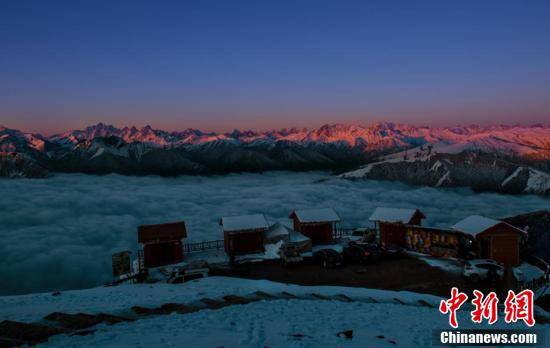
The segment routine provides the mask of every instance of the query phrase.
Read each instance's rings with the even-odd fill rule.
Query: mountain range
[[[80,172],[94,174],[117,173],[131,175],[221,174],[231,172],[258,172],[270,170],[329,170],[339,172],[351,171],[340,177],[397,180],[416,184],[436,186],[469,186],[477,189],[515,193],[522,192],[545,193],[545,177],[550,170],[550,129],[549,125],[518,126],[495,125],[487,126],[428,127],[388,123],[377,123],[368,126],[329,124],[313,129],[284,129],[261,132],[236,130],[224,133],[206,132],[196,129],[168,132],[147,126],[140,129],[133,127],[120,128],[101,123],[79,130],[73,130],[51,136],[28,133],[0,126],[0,176],[15,177],[45,177],[50,172]],[[469,182],[478,177],[484,178],[478,184]],[[494,179],[486,180],[491,174]]]

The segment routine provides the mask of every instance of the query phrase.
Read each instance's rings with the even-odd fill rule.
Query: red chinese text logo
[[[505,323],[514,323],[522,319],[526,325],[531,326],[535,324],[533,303],[534,299],[534,294],[532,290],[526,289],[516,294],[515,292],[510,290],[504,304]],[[498,307],[499,299],[495,293],[491,292],[486,296],[478,290],[473,290],[474,297],[471,302],[474,308],[470,313],[471,319],[474,323],[481,323],[485,318],[490,325],[494,324],[498,319]],[[460,308],[468,299],[468,295],[459,291],[455,286],[451,291],[451,297],[447,300],[441,300],[439,307],[439,311],[443,314],[449,314],[449,325],[454,328],[458,328],[457,312]]]
[[[523,320],[526,325],[531,326],[535,324],[533,309],[533,302],[534,294],[532,290],[527,289],[516,294],[511,289],[508,293],[508,295],[505,301],[505,320],[507,323],[516,322],[519,320]]]
[[[454,328],[458,328],[457,315],[457,311],[468,298],[468,297],[465,293],[459,292],[458,288],[453,287],[451,291],[451,298],[445,301],[443,300],[440,302],[439,311],[444,314],[449,313],[449,324]]]
[[[483,318],[487,319],[489,324],[493,324],[497,321],[498,317],[498,309],[497,305],[499,300],[494,292],[490,292],[485,299],[483,293],[477,290],[474,290],[474,299],[471,301],[475,308],[471,313],[471,318],[474,323],[482,323]]]

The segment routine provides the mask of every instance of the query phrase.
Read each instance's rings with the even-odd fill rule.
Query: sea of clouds
[[[515,196],[488,193],[476,194],[466,189],[439,189],[424,187],[414,187],[399,183],[372,181],[351,181],[333,178],[324,173],[297,173],[273,172],[261,174],[237,174],[213,177],[194,177],[163,178],[159,177],[93,176],[80,174],[58,175],[48,179],[0,180],[0,295],[91,287],[111,281],[111,253],[128,249],[137,250],[137,225],[185,220],[188,228],[189,241],[221,239],[222,235],[218,223],[220,216],[256,213],[264,213],[270,222],[280,221],[289,224],[288,215],[294,208],[334,207],[342,218],[344,227],[367,226],[368,217],[377,206],[420,208],[427,216],[427,225],[448,226],[471,214],[481,214],[497,218],[548,208],[550,200],[531,195]]]

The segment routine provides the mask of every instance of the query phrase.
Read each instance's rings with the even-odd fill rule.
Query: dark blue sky
[[[146,1],[45,1],[3,0],[0,4],[0,124],[27,130],[49,133],[101,121],[121,125],[150,125],[168,129],[195,127],[218,130],[237,128],[261,129],[286,126],[314,126],[327,122],[366,123],[382,120],[421,124],[447,125],[461,123],[550,123],[550,1]]]

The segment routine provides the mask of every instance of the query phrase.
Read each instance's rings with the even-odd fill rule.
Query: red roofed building
[[[415,209],[391,208],[377,207],[369,219],[369,220],[375,223],[375,226],[379,233],[380,244],[383,246],[397,245],[402,247],[406,247],[406,230],[405,225],[411,225],[420,226],[425,216],[420,210]]]
[[[259,253],[264,251],[264,235],[269,226],[264,214],[251,214],[253,215],[230,216],[221,218],[219,223],[222,229],[224,236],[224,247],[227,254],[231,256],[255,253]]]
[[[454,230],[468,234],[476,238],[479,243],[479,254],[481,258],[490,259],[494,260],[508,266],[516,266],[520,264],[520,246],[523,238],[528,237],[526,232],[505,222],[488,218],[482,216],[474,215],[466,218],[451,227]]]
[[[182,239],[187,237],[185,222],[180,222],[159,224],[138,226],[138,243],[143,244],[143,260],[145,268],[157,267],[181,262],[184,258],[182,247]]]
[[[292,219],[294,230],[299,232],[310,239],[313,245],[326,244],[334,243],[333,235],[336,229],[336,224],[340,222],[340,218],[333,208],[322,208],[318,209],[294,210],[288,218]]]

